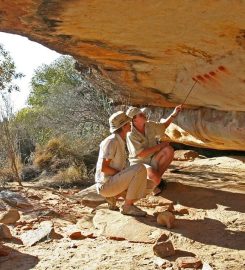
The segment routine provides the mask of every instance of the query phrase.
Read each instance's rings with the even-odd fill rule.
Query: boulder
[[[122,240],[125,239],[131,242],[150,243],[154,243],[159,237],[162,233],[161,229],[158,229],[154,226],[156,225],[155,220],[150,217],[141,217],[137,218],[129,216],[123,215],[119,212],[111,211],[107,209],[98,209],[93,219],[94,227],[100,231],[100,234],[105,236],[111,239],[118,239]]]
[[[20,215],[18,211],[19,210],[13,209],[9,209],[8,211],[1,214],[0,215],[0,223],[9,224],[13,224],[20,219]]]
[[[201,260],[199,258],[193,257],[178,257],[180,258],[176,259],[176,264],[177,262],[178,267],[183,268],[187,268],[198,269],[202,264]]]
[[[168,211],[164,211],[164,212],[158,214],[157,219],[157,223],[160,225],[167,227],[169,229],[173,227],[174,226],[174,222],[175,218],[173,214],[172,213]]]
[[[167,257],[172,256],[175,254],[175,250],[172,243],[169,239],[169,235],[165,234],[167,233],[162,233],[164,234],[161,234],[159,238],[158,238],[153,246],[153,251],[156,256],[163,258]],[[170,265],[166,265],[167,268]],[[165,265],[164,266],[165,268]]]
[[[81,201],[81,203],[85,206],[92,207],[90,208],[95,208],[100,205],[106,202],[105,198],[98,194],[96,190],[96,185],[93,185],[81,191],[74,196],[72,197]]]
[[[0,200],[1,198],[4,202],[13,207],[23,208],[27,208],[32,207],[32,206],[25,197],[24,198],[21,194],[7,190],[5,190],[0,192]]]
[[[20,175],[22,180],[24,181],[28,181],[33,179],[37,177],[38,177],[41,172],[40,171],[36,166],[30,165],[31,166],[27,166],[23,167]]]
[[[32,246],[36,244],[38,242],[45,239],[61,239],[63,236],[59,234],[57,234],[54,230],[53,223],[50,221],[44,221],[40,223],[39,227],[35,230],[30,230],[20,235],[20,238],[25,246]]]
[[[10,252],[10,251],[6,249],[6,247],[0,244],[0,257],[8,256]]]
[[[199,155],[196,151],[192,150],[176,150],[174,153],[174,160],[178,161],[182,161],[193,160],[199,156]]]
[[[12,239],[12,235],[8,227],[9,226],[4,225],[6,224],[1,224],[0,222],[0,240],[5,239]]]

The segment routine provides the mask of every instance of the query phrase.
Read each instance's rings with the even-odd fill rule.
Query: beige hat
[[[136,115],[143,112],[142,111],[142,110],[136,107],[130,106],[126,112],[126,115],[131,118],[132,118]]]
[[[117,112],[112,114],[109,119],[110,131],[112,133],[114,132],[126,124],[126,123],[131,122],[131,118],[129,118],[123,111],[119,111]]]

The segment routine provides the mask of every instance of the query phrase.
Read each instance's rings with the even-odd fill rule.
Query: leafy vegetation
[[[26,173],[36,176],[43,172],[52,182],[54,186],[69,186],[87,182],[89,178],[93,181],[94,171],[97,158],[97,154],[101,140],[108,135],[108,118],[114,109],[110,101],[104,94],[105,91],[114,91],[112,84],[104,79],[97,70],[84,66],[79,65],[80,73],[75,68],[76,61],[71,57],[67,56],[62,56],[49,65],[42,65],[36,69],[31,81],[31,91],[28,101],[28,107],[21,110],[15,116],[11,115],[8,119],[8,126],[14,136],[8,136],[12,141],[13,148],[6,151],[4,159],[0,154],[0,159],[6,165],[6,158],[11,151],[16,153],[15,159],[21,160],[25,167],[22,171],[22,178],[29,179],[29,175],[23,175]],[[18,90],[17,86],[11,85],[14,79],[23,76],[14,72],[15,68],[14,64],[9,56],[5,54],[6,61],[9,61],[13,76],[8,78],[4,86],[7,91]],[[16,171],[20,170],[19,160],[17,166],[9,165]],[[2,174],[7,179],[11,178],[5,169]],[[1,124],[3,128],[5,123],[2,119]],[[5,139],[4,145],[9,145]]]
[[[13,115],[12,108],[10,103],[8,94],[19,89],[18,85],[14,81],[25,76],[21,73],[17,73],[16,70],[15,64],[9,53],[5,50],[0,43],[0,135],[0,179],[3,181],[11,179],[17,180],[21,186],[21,182],[19,174],[19,168],[18,145],[17,135],[15,127],[13,123]]]
[[[44,171],[55,186],[69,186],[73,184],[88,182],[88,178],[93,181],[94,172],[99,144],[104,137],[108,135],[108,118],[114,109],[108,99],[103,92],[112,87],[110,83],[104,80],[97,71],[88,67],[82,67],[83,72],[79,73],[75,68],[75,62],[73,58],[68,56],[62,56],[50,65],[42,65],[36,70],[31,82],[32,90],[28,100],[29,107],[25,108],[18,112],[14,119],[14,123],[18,131],[18,138],[20,154],[22,162],[27,164],[28,169],[26,171],[32,172],[36,170],[39,173]],[[22,176],[25,180],[29,177]],[[31,163],[32,168],[28,167]]]
[[[24,76],[22,73],[17,73],[16,71],[16,67],[14,62],[8,51],[7,52],[1,44],[0,45],[0,91],[13,92],[11,91],[17,90],[18,92],[19,88],[18,85],[14,83],[14,80],[21,78]]]
[[[31,86],[32,90],[28,100],[28,104],[35,107],[40,106],[44,106],[51,93],[54,92],[61,87],[77,87],[82,84],[82,79],[78,71],[74,69],[75,62],[72,57],[64,56],[59,58],[49,65],[42,65],[38,68],[35,71],[31,81]]]

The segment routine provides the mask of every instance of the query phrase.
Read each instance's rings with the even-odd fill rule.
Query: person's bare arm
[[[144,158],[152,155],[159,151],[163,148],[167,146],[168,144],[169,146],[169,142],[161,142],[161,143],[156,145],[152,147],[147,148],[141,151],[137,156],[137,157],[142,158]]]
[[[106,174],[108,176],[112,176],[119,172],[119,171],[115,169],[110,166],[111,159],[103,159],[102,166],[102,172]]]
[[[164,120],[166,121],[162,121],[160,122],[164,124],[166,128],[172,123],[174,119],[179,113],[182,109],[182,105],[177,105],[179,106],[176,106],[174,110],[170,116],[166,119]]]

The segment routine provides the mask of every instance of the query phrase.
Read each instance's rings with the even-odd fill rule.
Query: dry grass
[[[65,158],[69,158],[68,149],[68,148],[64,139],[60,138],[53,138],[43,147],[38,146],[36,152],[35,151],[34,163],[38,168],[42,170],[46,170],[50,169],[50,168],[54,162],[57,162],[57,160]]]
[[[35,151],[34,164],[40,169],[49,169],[52,165],[53,163],[57,163],[58,160],[67,160],[70,164],[74,163],[77,165],[81,163],[82,161],[81,156],[82,158],[82,152],[78,144],[77,143],[74,147],[73,143],[61,137],[62,138],[54,138],[49,141],[45,146],[42,147],[38,146],[36,152]]]
[[[46,145],[42,147],[39,146],[36,151],[34,158],[34,164],[40,171],[46,170],[49,176],[52,176],[51,181],[50,186],[59,187],[70,187],[76,185],[84,185],[88,182],[88,178],[89,173],[87,168],[83,160],[83,152],[84,146],[82,141],[79,142],[69,141],[63,138],[52,138]]]
[[[22,164],[20,156],[16,155],[15,162],[17,172],[15,170],[12,163],[10,159],[6,160],[5,166],[4,167],[0,167],[0,183],[4,185],[5,184],[8,182],[13,182],[17,180],[17,177],[16,172],[19,176],[23,166],[23,164]]]
[[[3,168],[1,169],[0,170],[0,181],[1,183],[12,182],[15,180],[15,175],[12,170],[11,168]]]
[[[37,152],[34,159],[34,165],[38,167],[38,168],[42,170],[46,169],[51,166],[51,161],[53,157],[52,153],[50,153],[45,151],[43,152]]]
[[[62,158],[68,155],[69,153],[69,148],[68,143],[65,139],[60,137],[61,138],[53,138],[49,141],[45,147],[45,151],[50,153],[58,157],[58,158]]]
[[[59,171],[56,175],[52,177],[52,182],[51,186],[62,187],[70,187],[76,185],[82,185],[81,170],[77,167],[72,166],[63,171]]]

